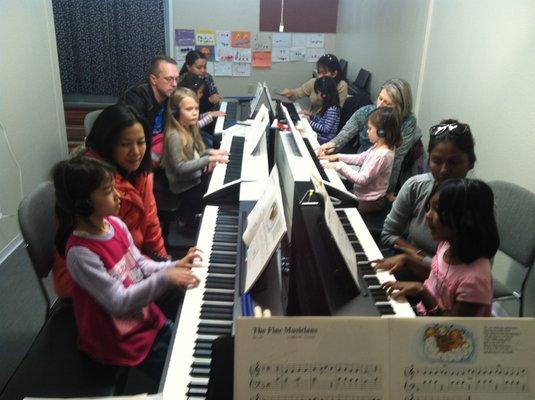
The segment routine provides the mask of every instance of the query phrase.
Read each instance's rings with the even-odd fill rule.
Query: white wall
[[[411,85],[414,93],[418,81],[422,50],[424,41],[428,5],[428,1],[422,0],[339,0],[338,22],[336,40],[336,47],[337,55],[349,61],[348,80],[353,81],[356,77],[359,70],[363,68],[371,72],[372,76],[370,91],[373,99],[377,96],[380,85],[386,80],[398,77],[406,79]]]
[[[442,118],[452,116],[469,123],[476,139],[477,162],[474,176],[487,180],[499,179],[513,182],[535,192],[535,114],[533,110],[535,103],[535,2],[528,0],[514,0],[505,2],[500,0],[450,0],[433,2],[426,61],[423,76],[422,94],[420,100],[419,124],[425,130]]]
[[[240,30],[255,32],[259,31],[259,16],[260,4],[259,0],[213,0],[201,2],[197,0],[173,0],[173,29],[217,29]],[[258,81],[267,81],[272,92],[285,87],[295,87],[312,77],[312,71],[315,67],[315,63],[296,62],[292,63],[274,63],[271,69],[252,69],[251,77],[246,78],[220,77],[214,77],[217,87],[222,94],[228,96],[246,95],[249,90],[249,84],[254,84],[254,90]],[[326,52],[335,53],[335,34],[326,34]]]
[[[0,206],[3,213],[14,216],[0,220],[0,253],[19,233],[16,215],[22,192],[27,195],[39,182],[47,179],[52,165],[67,154],[65,126],[52,9],[50,0],[1,0],[0,5],[0,73],[2,77],[0,83]],[[8,148],[8,143],[11,145],[14,155],[22,170],[22,189],[19,180],[19,173],[15,161]]]

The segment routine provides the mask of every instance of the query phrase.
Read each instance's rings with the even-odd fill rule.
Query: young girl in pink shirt
[[[382,285],[394,299],[399,296],[419,296],[421,300],[417,307],[419,314],[431,316],[439,315],[464,316],[490,316],[493,291],[490,260],[496,253],[499,246],[499,237],[494,216],[494,199],[492,191],[488,185],[479,180],[451,179],[444,182],[437,193],[431,195],[426,218],[434,240],[439,242],[437,252],[431,261],[431,270],[425,282],[387,282]],[[406,265],[416,273],[420,270],[420,266],[416,260]],[[381,260],[376,267],[381,268]]]
[[[369,139],[373,145],[370,149],[359,154],[344,154],[328,155],[321,158],[327,161],[323,167],[334,169],[354,184],[353,190],[359,201],[358,211],[362,214],[366,214],[384,209],[386,205],[386,194],[394,160],[395,149],[401,142],[398,120],[394,110],[389,107],[378,107],[367,118],[367,131]]]

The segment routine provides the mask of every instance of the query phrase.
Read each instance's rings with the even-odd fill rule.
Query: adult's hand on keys
[[[324,155],[333,153],[335,148],[335,144],[332,142],[327,142],[320,146],[316,149],[316,155],[319,157],[324,156]]]
[[[386,270],[393,274],[403,268],[404,268],[408,261],[408,256],[404,254],[400,254],[382,259],[373,260],[372,263],[374,270]]]
[[[291,90],[287,88],[284,88],[280,93],[281,96],[289,98],[291,94]]]
[[[211,95],[208,99],[211,104],[216,104],[221,102],[222,98],[220,94],[219,93],[215,93]]]

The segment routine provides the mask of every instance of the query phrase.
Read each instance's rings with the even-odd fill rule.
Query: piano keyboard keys
[[[410,317],[414,316],[414,312],[408,302],[404,300],[392,300],[380,286],[385,281],[395,280],[395,278],[386,271],[375,271],[371,264],[371,260],[382,258],[382,255],[366,227],[356,208],[348,208],[346,209],[338,209],[336,212],[347,234],[351,244],[355,252],[359,272],[367,286],[368,291],[374,300],[377,309],[382,316],[388,315],[402,317]]]
[[[203,259],[209,267],[194,270],[201,280],[198,288],[187,291],[184,301],[167,370],[163,391],[171,398],[205,398],[208,387],[213,340],[220,335],[232,334],[234,316],[235,286],[236,279],[238,211],[229,207],[206,206],[196,246],[204,251]]]
[[[242,166],[244,145],[245,143],[245,138],[240,136],[233,136],[231,144],[229,154],[229,161],[226,167],[226,171],[224,179],[223,184],[239,179],[240,179]]]

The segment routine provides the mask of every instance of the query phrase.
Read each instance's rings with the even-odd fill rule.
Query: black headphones
[[[386,136],[386,131],[384,127],[389,120],[394,116],[394,111],[390,108],[385,107],[381,107],[376,109],[372,112],[376,112],[381,109],[382,110],[384,109],[386,116],[381,122],[381,126],[377,129],[377,136],[381,138],[387,137]]]
[[[66,164],[62,174],[62,180],[63,190],[67,203],[58,202],[59,206],[65,210],[65,211],[72,212],[83,217],[89,217],[93,213],[94,209],[92,203],[90,199],[75,199],[74,201],[68,191],[67,180],[67,166]]]

